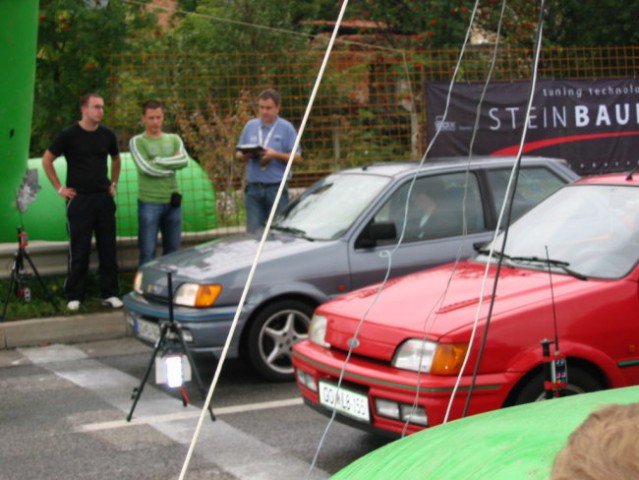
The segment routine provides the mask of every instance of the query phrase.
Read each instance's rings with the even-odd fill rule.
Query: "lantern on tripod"
[[[183,384],[191,380],[191,366],[188,358],[182,348],[178,338],[168,338],[166,344],[159,357],[155,357],[155,377],[157,384],[165,384],[170,388],[175,388],[182,387]],[[175,335],[174,333],[168,333],[168,337]]]
[[[174,319],[173,307],[174,295],[172,276],[174,268],[167,268],[167,296],[169,300],[169,318],[159,322],[160,333],[156,341],[152,355],[144,375],[138,387],[134,388],[132,394],[133,403],[126,420],[130,421],[146,382],[154,365],[156,372],[156,383],[165,384],[170,388],[179,388],[183,406],[187,406],[189,399],[183,383],[190,381],[192,372],[203,398],[205,398],[205,390],[199,374],[195,366],[194,360],[185,341],[181,327]],[[208,408],[212,421],[215,417],[210,406]]]

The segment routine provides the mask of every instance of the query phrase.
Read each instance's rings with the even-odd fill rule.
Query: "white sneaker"
[[[115,309],[123,307],[123,303],[118,297],[115,296],[104,299],[102,303],[104,306],[108,306]]]
[[[80,301],[76,300],[72,300],[67,303],[67,309],[71,311],[75,311],[79,310],[80,305]]]

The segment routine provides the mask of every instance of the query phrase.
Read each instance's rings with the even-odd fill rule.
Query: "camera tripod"
[[[17,296],[27,302],[31,301],[31,290],[26,281],[30,275],[25,270],[25,259],[28,263],[39,284],[56,313],[59,311],[57,303],[46,287],[33,262],[26,248],[28,244],[28,238],[27,234],[22,227],[17,227],[18,243],[18,248],[14,254],[14,258],[10,276],[10,280],[4,301],[0,321],[4,321],[9,300],[13,289],[15,288]]]
[[[167,321],[160,322],[160,334],[154,346],[154,349],[142,380],[138,387],[134,388],[131,396],[133,403],[126,420],[130,422],[134,411],[150,374],[155,360],[158,353],[165,354],[177,354],[184,353],[188,360],[194,377],[204,400],[206,396],[204,386],[195,364],[194,360],[188,347],[185,342],[181,328],[174,320],[173,305],[172,271],[167,271],[167,286],[169,301],[169,317]],[[180,385],[180,390],[183,406],[185,407],[189,404],[189,399],[186,391],[183,385]],[[208,409],[212,421],[215,421],[215,416],[210,405]]]

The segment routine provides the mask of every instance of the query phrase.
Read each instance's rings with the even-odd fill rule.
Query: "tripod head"
[[[163,268],[167,275],[167,291],[169,312],[169,316],[168,320],[171,328],[174,329],[176,324],[174,320],[174,296],[172,274],[178,270],[174,267],[167,267]]]
[[[17,229],[17,239],[19,248],[22,249],[26,248],[28,244],[28,235],[27,233],[22,226],[18,226]]]

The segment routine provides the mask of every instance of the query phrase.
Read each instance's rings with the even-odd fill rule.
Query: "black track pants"
[[[79,194],[73,199],[67,203],[67,224],[70,240],[68,264],[68,276],[64,286],[68,301],[75,300],[83,301],[86,288],[87,275],[89,268],[92,236],[95,232],[96,245],[98,253],[100,290],[103,298],[119,295],[116,241],[116,222],[115,218],[116,206],[114,200],[108,192],[91,194]]]

